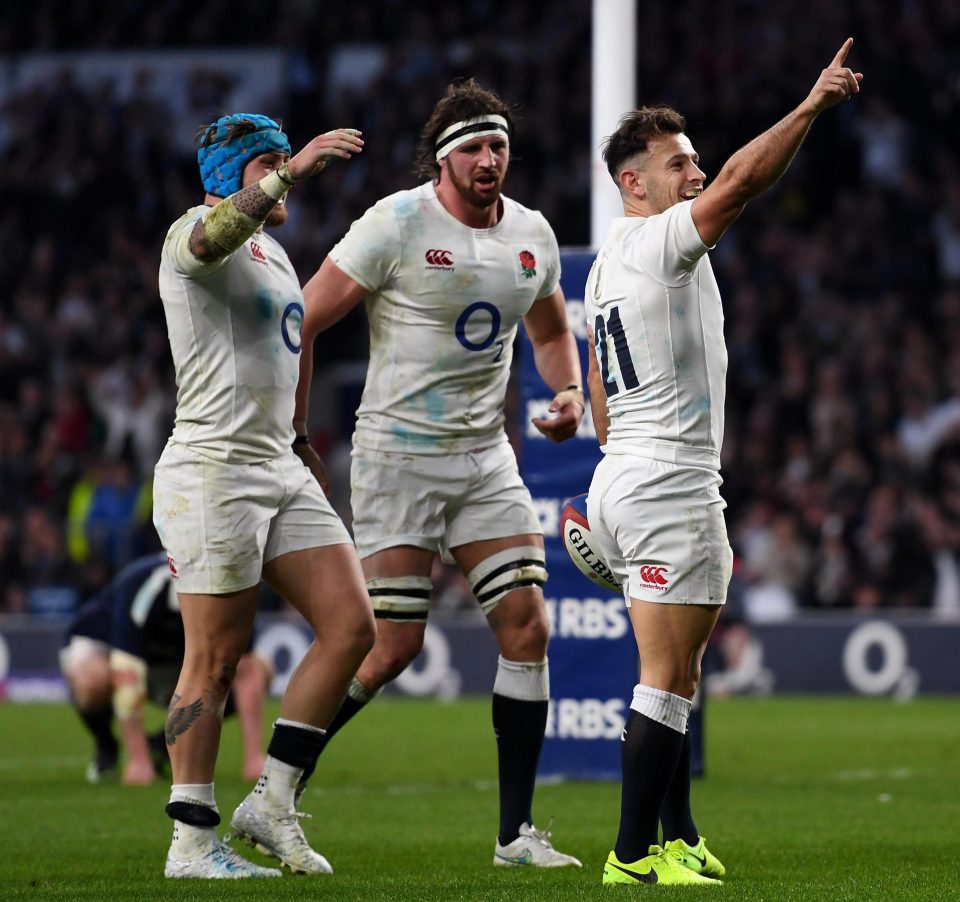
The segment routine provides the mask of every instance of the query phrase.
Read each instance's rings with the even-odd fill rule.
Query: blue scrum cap
[[[225,198],[241,189],[243,169],[255,156],[270,152],[292,153],[289,140],[276,121],[266,116],[246,113],[238,113],[222,117],[215,123],[216,131],[211,142],[199,148],[197,155],[202,182],[206,193]],[[257,129],[232,140],[227,140],[232,127],[241,122],[251,122]]]

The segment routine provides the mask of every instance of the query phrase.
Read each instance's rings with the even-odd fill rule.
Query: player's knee
[[[347,652],[361,661],[374,647],[377,634],[376,622],[371,613],[358,618],[352,623],[345,640],[347,647]]]
[[[535,661],[543,659],[546,655],[549,639],[549,624],[542,604],[523,605],[521,611],[513,610],[510,616],[501,619],[495,628],[500,650],[506,659],[516,661]]]
[[[67,679],[75,705],[84,710],[91,710],[106,706],[110,702],[111,694],[111,689],[108,675],[104,676],[99,673],[76,672],[66,678]]]
[[[198,682],[203,685],[203,690],[215,698],[225,699],[235,679],[242,651],[229,646],[215,646],[199,649],[193,649],[184,656],[183,673],[188,682]]]
[[[545,616],[536,616],[527,621],[518,633],[518,638],[522,655],[519,659],[524,660],[539,660],[545,657],[549,640],[549,626]]]
[[[423,630],[388,630],[380,633],[372,654],[369,656],[376,673],[378,685],[382,685],[400,675],[419,654],[423,645]]]

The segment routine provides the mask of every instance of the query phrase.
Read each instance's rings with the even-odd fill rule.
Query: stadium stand
[[[586,245],[589,232],[589,0],[558,0],[549,10],[530,0],[343,4],[285,3],[275,7],[213,0],[199,7],[177,0],[144,10],[140,3],[64,0],[15,5],[0,24],[0,194],[0,552],[0,612],[57,609],[94,592],[125,562],[155,544],[143,500],[173,412],[173,375],[155,283],[159,249],[166,226],[200,195],[188,136],[171,132],[174,123],[207,121],[242,93],[236,60],[270,61],[270,112],[284,118],[295,145],[320,128],[351,124],[364,130],[368,148],[354,167],[299,190],[290,223],[278,236],[305,279],[353,219],[379,197],[412,184],[412,145],[438,86],[459,75],[474,75],[521,105],[525,125],[515,148],[510,194],[545,213],[563,245]],[[951,50],[960,44],[960,7],[946,0],[832,3],[828,0],[689,1],[641,5],[638,95],[642,102],[669,102],[684,112],[708,176],[741,143],[787,111],[805,91],[809,70],[847,32],[857,37],[851,61],[870,76],[869,97],[819,125],[773,199],[747,211],[712,259],[725,298],[730,361],[725,469],[730,535],[742,561],[747,619],[772,619],[802,608],[889,607],[960,609],[960,124],[960,82]],[[345,415],[327,422],[317,441],[338,461],[350,426],[349,374],[365,356],[366,331],[353,315],[320,340],[316,359],[339,385]],[[177,91],[169,90],[170,66],[181,66]],[[109,76],[112,59],[126,78]]]

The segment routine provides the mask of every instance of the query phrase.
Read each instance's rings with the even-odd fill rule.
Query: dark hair
[[[666,134],[678,134],[685,131],[686,121],[684,117],[671,107],[661,105],[653,107],[643,107],[625,115],[618,124],[617,130],[605,140],[602,149],[602,156],[612,178],[616,181],[620,169],[627,160],[647,150],[649,141]]]
[[[258,125],[249,119],[240,119],[231,125],[224,143],[228,143],[246,134],[258,131],[262,126]],[[218,121],[201,126],[196,132],[195,141],[199,147],[205,147],[215,142],[218,129]]]
[[[517,110],[503,101],[493,92],[482,87],[474,78],[456,81],[449,85],[444,96],[438,101],[422,131],[415,158],[414,172],[419,177],[439,178],[440,168],[436,158],[436,141],[441,132],[455,122],[488,114],[499,114],[507,120],[509,135],[513,135]]]

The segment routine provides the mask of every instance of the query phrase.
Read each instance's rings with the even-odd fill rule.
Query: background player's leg
[[[116,774],[119,755],[119,745],[113,731],[113,714],[108,651],[104,648],[85,644],[75,638],[65,651],[63,670],[64,676],[70,690],[71,703],[95,742],[94,755],[86,770],[86,779],[92,783],[98,783]]]
[[[264,703],[269,684],[273,676],[273,666],[255,652],[250,652],[242,656],[238,665],[236,677],[233,686],[233,695],[237,716],[240,723],[243,748],[243,778],[248,779],[257,779],[264,765],[263,740]]]

